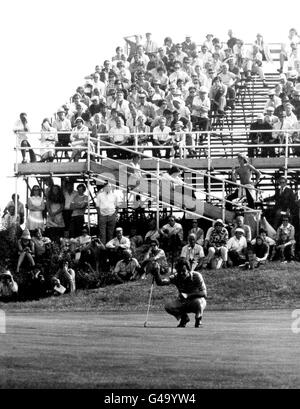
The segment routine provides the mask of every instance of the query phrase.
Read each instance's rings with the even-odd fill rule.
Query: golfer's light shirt
[[[112,216],[116,211],[116,209],[118,202],[116,194],[113,192],[105,193],[107,192],[100,192],[97,196],[96,201],[96,205],[100,210],[100,215],[103,216]]]

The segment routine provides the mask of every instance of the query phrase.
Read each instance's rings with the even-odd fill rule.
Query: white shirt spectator
[[[100,209],[100,214],[103,216],[109,216],[113,215],[116,211],[118,203],[118,199],[116,193],[112,191],[108,193],[102,191],[100,192],[99,192],[96,198],[96,207]]]
[[[246,238],[242,235],[239,239],[235,236],[232,237],[228,240],[227,245],[228,251],[235,251],[239,253],[240,253],[245,249],[247,249],[247,243]]]
[[[160,126],[156,126],[153,130],[153,139],[156,140],[161,143],[165,142],[170,139],[170,132],[172,132],[171,128],[167,126],[165,126],[162,130]]]

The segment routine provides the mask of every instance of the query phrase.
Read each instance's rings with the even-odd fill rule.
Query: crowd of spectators
[[[296,199],[284,178],[275,196],[274,220],[275,234],[270,236],[263,227],[253,238],[253,230],[244,221],[242,215],[237,215],[234,226],[225,225],[219,218],[204,232],[197,220],[177,220],[173,214],[161,220],[157,229],[154,218],[144,218],[125,227],[121,220],[116,192],[107,181],[96,197],[98,224],[93,236],[84,223],[89,200],[84,183],[78,184],[75,190],[72,180],[65,178],[57,186],[50,177],[45,190],[38,185],[32,186],[27,206],[26,221],[24,205],[13,196],[3,212],[2,226],[7,240],[15,247],[16,259],[7,261],[0,277],[0,296],[4,298],[15,297],[22,283],[12,277],[27,274],[31,294],[61,294],[75,291],[82,270],[97,277],[97,284],[117,283],[144,278],[154,270],[165,274],[172,269],[178,257],[187,260],[193,270],[226,268],[237,266],[247,269],[256,268],[270,260],[277,259],[284,263],[293,261],[296,256],[295,249],[298,224]],[[234,37],[230,29],[226,44],[209,33],[199,48],[188,35],[184,42],[175,44],[168,36],[160,47],[153,41],[150,33],[146,33],[146,42],[142,43],[141,35],[125,39],[130,50],[126,56],[120,46],[111,60],[105,60],[102,66],[96,66],[94,72],[85,78],[86,84],[77,88],[71,102],[58,109],[54,120],[44,119],[41,126],[41,161],[53,161],[55,154],[54,147],[60,147],[65,157],[71,161],[78,161],[87,148],[89,130],[96,139],[101,134],[101,147],[108,141],[120,146],[134,144],[132,133],[137,134],[141,151],[152,145],[154,156],[161,157],[165,145],[165,157],[194,155],[196,142],[193,131],[209,131],[213,115],[224,116],[228,109],[234,110],[237,89],[243,81],[248,82],[255,73],[266,84],[262,61],[271,61],[270,51],[259,33],[252,47],[244,48],[243,41]],[[297,38],[295,33],[293,42],[282,48],[280,63],[287,58],[289,70],[280,74],[279,84],[270,93],[264,110],[251,126],[251,142],[269,144],[283,141],[286,134],[285,129],[296,129],[289,135],[295,142],[299,125],[300,74],[296,49],[291,50]],[[22,112],[14,130],[21,148],[24,163],[28,152],[31,163],[37,161],[37,152],[33,151],[28,140],[29,127],[26,114]],[[249,147],[249,156],[273,156],[282,154],[272,146],[261,149]],[[261,173],[247,164],[240,163],[242,171],[235,174],[247,185],[249,172]],[[129,156],[120,149],[107,150],[107,156],[122,158]],[[95,150],[95,142],[89,147],[92,154]],[[134,171],[131,179],[139,178]],[[251,185],[247,196],[251,200]],[[133,157],[132,164],[139,170]],[[67,147],[73,148],[70,156]]]
[[[84,215],[86,211],[88,198],[85,194],[85,186],[79,183],[75,191],[71,180],[63,180],[62,187],[54,184],[50,179],[44,193],[38,185],[33,186],[28,204],[28,216],[24,221],[24,206],[17,197],[18,210],[15,214],[15,196],[6,206],[2,220],[2,233],[16,256],[7,261],[0,278],[2,287],[6,284],[11,287],[10,295],[14,300],[19,286],[25,293],[29,288],[34,297],[49,294],[58,295],[76,290],[78,279],[91,274],[95,280],[93,285],[117,284],[145,278],[150,272],[159,271],[162,275],[172,271],[175,264],[181,257],[188,262],[192,270],[213,269],[238,267],[248,269],[257,268],[271,260],[278,260],[283,263],[296,261],[296,232],[298,228],[296,199],[285,178],[281,176],[280,187],[271,200],[275,200],[273,229],[263,220],[258,233],[254,227],[246,223],[242,214],[237,213],[233,224],[226,225],[220,218],[210,225],[203,226],[203,220],[180,218],[164,213],[157,229],[155,214],[146,214],[145,209],[128,222],[120,217],[117,192],[107,181],[101,188],[96,199],[98,215],[98,223],[90,232],[85,223]],[[0,294],[3,299],[9,298],[7,289]],[[28,287],[24,290],[24,279]],[[22,220],[24,229],[20,228]]]
[[[272,62],[271,53],[261,34],[257,34],[253,44],[247,46],[229,30],[227,41],[222,41],[211,34],[207,35],[201,45],[197,45],[189,35],[183,42],[174,43],[170,37],[165,38],[163,44],[158,45],[152,38],[151,33],[146,33],[144,43],[140,35],[125,38],[128,49],[126,53],[119,45],[113,57],[96,66],[94,71],[85,77],[85,83],[77,88],[70,102],[59,108],[53,120],[46,118],[41,122],[41,145],[40,156],[42,161],[52,161],[54,156],[54,147],[62,147],[65,157],[76,162],[83,156],[83,147],[87,147],[87,133],[91,132],[93,137],[100,139],[102,145],[109,142],[119,145],[131,145],[135,142],[132,133],[136,133],[138,145],[150,146],[154,156],[160,156],[163,146],[169,146],[163,152],[167,158],[171,156],[183,157],[195,154],[195,145],[203,143],[203,135],[196,139],[195,131],[206,131],[212,128],[215,118],[226,115],[226,110],[234,110],[237,90],[256,73],[262,81],[263,86],[267,87],[264,71],[264,62]],[[264,109],[249,129],[265,131],[250,134],[250,142],[266,144],[282,142],[287,130],[296,129],[289,132],[290,141],[299,142],[300,92],[299,37],[295,29],[291,29],[286,43],[282,45],[280,56],[280,79],[275,88],[269,90],[269,97]],[[36,161],[38,154],[31,149],[26,132],[30,131],[26,114],[21,113],[14,129],[17,134],[24,161],[28,150],[30,162]],[[254,149],[250,148],[248,153],[264,156],[272,156],[281,154],[281,150],[272,148]],[[114,149],[107,152],[107,156],[126,157],[125,151]],[[90,144],[91,152],[95,151],[96,141]],[[293,153],[298,154],[300,149],[295,147]],[[72,148],[72,153],[70,157],[67,147]],[[272,128],[275,132],[266,132]]]

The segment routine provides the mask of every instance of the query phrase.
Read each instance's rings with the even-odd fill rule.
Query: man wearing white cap
[[[231,263],[235,266],[239,265],[245,262],[247,254],[247,243],[246,239],[244,235],[244,231],[243,229],[238,227],[235,230],[234,236],[229,239],[227,244],[228,252],[228,256]]]
[[[81,156],[81,154],[82,148],[87,147],[88,131],[88,127],[84,125],[84,121],[81,117],[77,117],[75,121],[75,126],[72,131],[72,133],[70,137],[71,143],[71,147],[73,148],[72,153],[70,160],[78,161]]]
[[[265,121],[266,121],[273,126],[275,123],[279,121],[279,120],[278,116],[274,115],[275,109],[272,107],[268,107],[266,110],[265,117]]]
[[[72,128],[71,126],[71,122],[69,118],[66,118],[66,111],[62,107],[58,109],[56,118],[53,123],[53,127],[58,131],[57,138],[58,136],[58,141],[56,144],[57,147],[66,147],[69,145],[70,141],[70,132]],[[68,153],[69,152],[65,151],[65,157],[69,159]]]
[[[191,119],[193,126],[193,130],[198,130],[207,131],[209,126],[209,122],[208,113],[210,111],[211,103],[208,97],[208,90],[205,86],[201,86],[199,90],[199,96],[196,96],[193,98],[192,105]]]

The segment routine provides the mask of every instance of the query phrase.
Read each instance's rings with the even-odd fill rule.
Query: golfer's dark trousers
[[[189,301],[182,301],[179,299],[172,300],[168,302],[165,304],[165,308],[166,312],[174,316],[176,319],[180,319],[188,313],[201,313],[201,306],[200,302],[201,298],[195,298]]]

